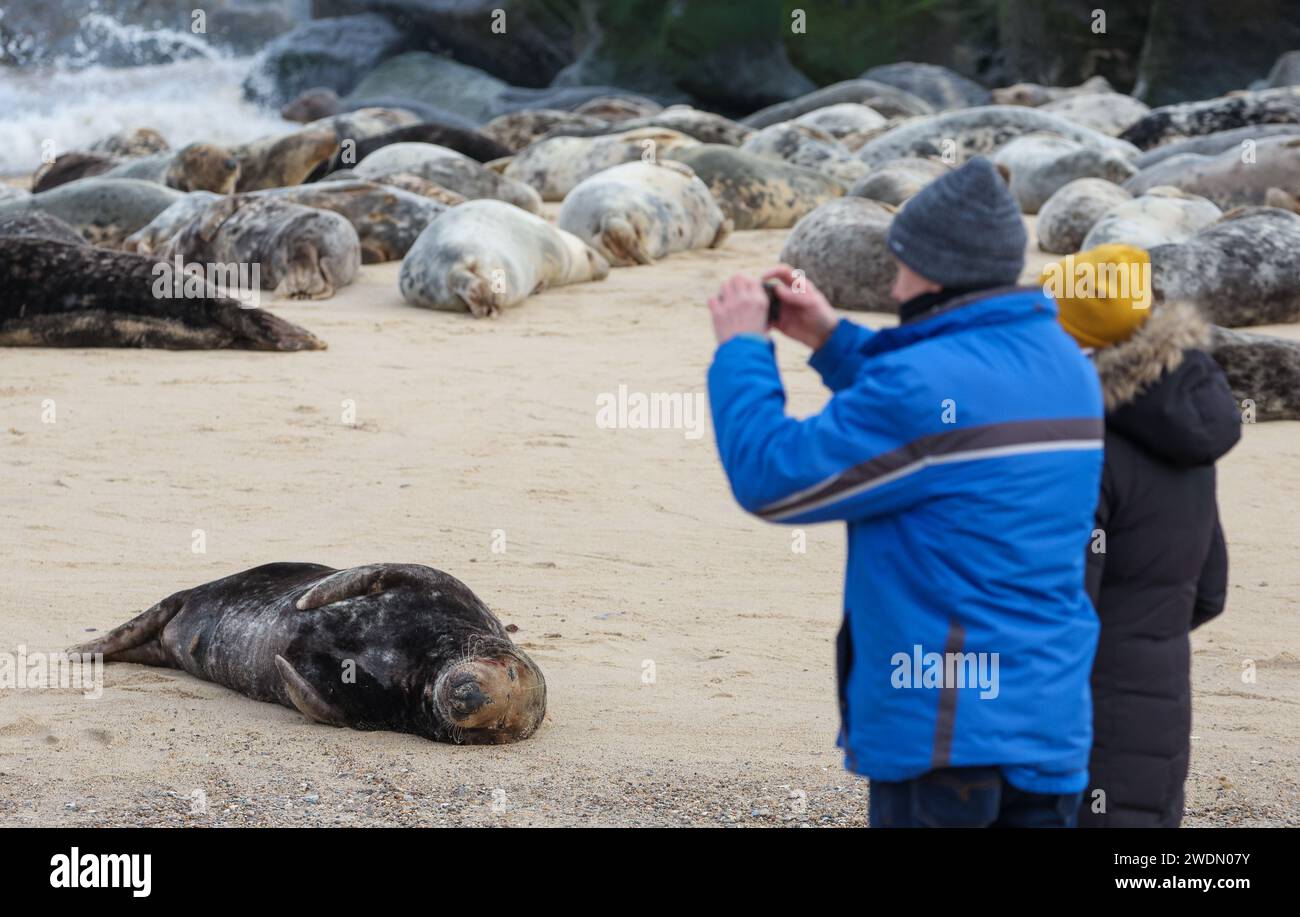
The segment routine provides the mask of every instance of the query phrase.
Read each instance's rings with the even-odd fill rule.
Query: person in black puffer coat
[[[1107,296],[1104,288],[1084,301],[1058,296],[1060,322],[1084,347],[1092,347],[1106,407],[1105,461],[1093,542],[1088,546],[1087,586],[1102,626],[1091,678],[1094,709],[1094,734],[1089,783],[1079,813],[1079,827],[1178,827],[1182,817],[1191,735],[1190,631],[1222,612],[1225,603],[1228,559],[1217,507],[1215,461],[1229,451],[1241,437],[1241,415],[1222,371],[1206,351],[1210,327],[1191,304],[1169,304],[1142,310],[1133,330],[1133,300]],[[1146,252],[1129,249],[1118,257],[1146,263]]]

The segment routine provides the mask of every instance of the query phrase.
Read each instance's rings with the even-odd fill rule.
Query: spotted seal
[[[70,651],[103,655],[104,662],[127,662],[180,669],[250,697],[295,709],[315,724],[409,733],[437,741],[461,744],[503,744],[528,738],[540,727],[546,710],[546,684],[540,668],[511,640],[504,625],[462,581],[432,567],[410,564],[377,564],[341,570],[310,563],[270,563],[176,593],[101,637]]]
[[[536,216],[504,202],[485,200],[470,201],[451,210],[427,227],[404,258],[398,284],[404,299],[416,306],[447,311],[467,311],[476,317],[490,317],[549,287],[605,279],[609,270],[608,262],[580,239]]]
[[[419,195],[447,206],[455,206],[465,202],[465,197],[424,178],[410,173],[400,172],[392,173],[361,179],[351,170],[339,170],[323,178],[322,182],[362,180],[377,184],[389,186]]]
[[[373,179],[396,173],[409,173],[426,179],[470,199],[488,198],[507,201],[533,214],[541,211],[541,197],[533,187],[487,168],[467,156],[437,145],[424,143],[397,143],[379,149],[362,160],[353,170],[357,177]]]
[[[856,79],[838,82],[814,91],[798,98],[769,106],[744,118],[741,122],[755,128],[761,128],[793,119],[812,111],[839,103],[856,103],[868,106],[887,118],[898,117],[913,117],[934,114],[934,108],[920,97],[891,85],[870,79]]]
[[[228,149],[208,143],[194,143],[177,150],[153,154],[120,163],[104,173],[105,177],[138,179],[158,182],[181,191],[208,191],[220,194],[234,193],[241,174],[240,160]]]
[[[647,160],[670,155],[675,151],[699,143],[695,139],[668,128],[645,127],[618,133],[589,137],[553,137],[539,141],[515,156],[505,167],[504,175],[537,189],[544,201],[561,201],[584,179],[612,166],[641,159]]]
[[[103,153],[80,151],[71,151],[58,155],[52,162],[44,163],[32,174],[31,192],[40,193],[82,178],[105,174],[120,164],[119,158]]]
[[[1117,136],[1150,112],[1150,108],[1144,103],[1126,94],[1115,92],[1087,92],[1068,95],[1038,107],[1040,111],[1058,115],[1076,123],[1110,136]]]
[[[752,128],[712,112],[705,111],[686,105],[672,105],[652,115],[616,122],[606,122],[596,126],[587,127],[574,124],[557,124],[547,131],[546,137],[567,136],[595,136],[603,134],[622,133],[632,130],[660,128],[675,131],[703,143],[721,144],[738,146],[754,132]]]
[[[1264,204],[1270,188],[1300,190],[1300,136],[1284,136],[1262,138],[1249,149],[1249,161],[1241,148],[1231,148],[1215,156],[1185,154],[1167,159],[1141,171],[1124,182],[1124,187],[1136,195],[1157,186],[1167,185],[1207,198],[1222,208]]]
[[[300,184],[332,158],[340,144],[335,130],[330,126],[311,127],[284,135],[266,137],[231,148],[231,155],[239,162],[240,172],[236,190],[242,192]]]
[[[905,157],[888,161],[874,168],[849,189],[849,195],[871,199],[895,206],[900,206],[918,193],[932,181],[951,170],[949,166],[938,160],[913,157]]]
[[[1081,178],[1068,183],[1053,193],[1038,211],[1036,229],[1039,248],[1044,252],[1056,254],[1070,254],[1082,250],[1084,240],[1097,221],[1109,211],[1132,199],[1132,195],[1120,186],[1104,179],[1092,178]]]
[[[908,121],[864,144],[855,154],[864,162],[873,165],[904,156],[920,156],[940,159],[953,165],[960,165],[973,156],[991,153],[1017,137],[1031,133],[1043,132],[1059,136],[1099,150],[1113,151],[1130,159],[1137,155],[1137,149],[1127,142],[1079,125],[1062,117],[1033,108],[995,105],[958,110]]]
[[[1231,149],[1244,150],[1264,139],[1281,136],[1295,137],[1300,135],[1300,123],[1282,123],[1253,125],[1173,141],[1143,152],[1134,159],[1134,165],[1140,170],[1145,170],[1173,156],[1189,153],[1207,156],[1214,156]]]
[[[938,111],[950,110],[989,104],[991,97],[989,90],[970,79],[949,68],[933,64],[904,61],[872,67],[862,74],[863,79],[874,80],[892,85],[924,99]]]
[[[996,166],[1004,167],[1009,175],[1009,186],[1023,213],[1035,214],[1055,191],[1072,181],[1081,178],[1101,178],[1118,184],[1136,174],[1137,170],[1127,158],[1112,151],[1103,150],[1050,134],[1034,134],[1017,137],[995,151],[989,158]]]
[[[1140,196],[1119,204],[1104,213],[1091,227],[1082,244],[1082,249],[1090,249],[1102,244],[1121,243],[1148,249],[1157,245],[1184,240],[1200,229],[1216,221],[1223,212],[1209,200],[1168,187],[1157,187]]]
[[[835,179],[847,188],[866,174],[868,168],[830,134],[816,127],[792,121],[775,124],[761,129],[741,145],[742,150],[812,169]]]
[[[669,155],[671,159],[688,165],[705,184],[723,212],[738,230],[789,228],[804,215],[819,205],[844,194],[843,185],[834,179],[813,170],[749,152],[728,145],[704,144],[676,150]]]
[[[719,207],[706,185],[684,164],[666,159],[653,162],[630,162],[601,171],[581,182],[565,199],[557,220],[560,226],[591,245],[614,265],[649,264],[674,252],[719,246],[731,232],[732,224]]]
[[[561,134],[568,130],[604,132],[608,128],[613,127],[613,123],[593,116],[555,109],[525,109],[499,115],[481,127],[482,133],[506,147],[512,153],[519,152],[555,129]]]
[[[349,138],[343,139],[339,150],[324,168],[327,174],[338,169],[353,166],[378,150],[397,143],[428,143],[456,151],[478,162],[485,162],[512,155],[512,150],[481,132],[435,123],[421,123],[402,126],[374,135],[347,142]]]
[[[1150,249],[1153,289],[1158,300],[1185,301],[1195,304],[1216,324],[1231,327],[1300,321],[1300,214],[1269,207],[1249,207],[1235,210],[1179,242],[1160,245]]]
[[[1255,421],[1300,420],[1300,341],[1262,334],[1232,330],[1213,326],[1209,352],[1223,369],[1234,396],[1243,409],[1253,408]]]
[[[361,179],[334,181],[260,191],[252,194],[271,196],[304,206],[338,213],[350,222],[360,239],[362,263],[376,263],[401,259],[428,224],[447,210],[447,205],[404,190]]]
[[[146,254],[155,253],[173,236],[221,197],[213,192],[195,191],[184,195],[165,209],[146,225],[125,239],[122,246],[125,251]]]
[[[1119,137],[1144,150],[1178,139],[1199,136],[1254,125],[1282,123],[1300,123],[1300,86],[1232,94],[1214,99],[1181,103],[1156,108],[1125,130]]]
[[[325,299],[355,278],[361,261],[361,247],[356,231],[347,219],[334,212],[307,207],[266,195],[238,194],[218,199],[199,213],[163,244],[156,254],[164,261],[180,257],[185,262],[224,264],[259,264],[261,288],[291,298]]]
[[[626,94],[622,95],[602,95],[585,101],[572,109],[575,114],[588,116],[611,122],[628,120],[653,115],[664,108],[661,104],[643,96]]]
[[[889,294],[898,267],[886,244],[886,234],[897,208],[861,197],[844,197],[819,206],[795,225],[779,254],[782,262],[802,272],[838,308],[879,312],[896,313],[898,304]]]
[[[1049,86],[1030,82],[1021,82],[1005,87],[994,88],[991,92],[991,103],[997,105],[1011,105],[1027,107],[1038,107],[1047,103],[1080,94],[1095,94],[1115,91],[1112,84],[1102,76],[1098,75],[1090,78],[1078,86],[1068,87]]]
[[[859,135],[878,130],[888,124],[888,119],[868,106],[856,103],[840,103],[808,112],[793,119],[793,123],[804,125],[823,131],[837,140],[841,140],[849,135]]]
[[[182,196],[181,192],[157,183],[135,179],[92,177],[69,183],[38,194],[0,203],[0,214],[34,210],[46,212],[72,225],[90,243],[113,248],[120,247],[126,237],[140,229]]]
[[[88,151],[120,157],[137,157],[165,151],[171,148],[169,143],[161,133],[147,126],[119,131],[100,138],[90,144]]]

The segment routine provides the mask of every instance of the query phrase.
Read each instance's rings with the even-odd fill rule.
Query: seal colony
[[[376,564],[340,570],[309,563],[271,563],[175,593],[102,637],[70,649],[71,653],[102,654],[105,663],[123,662],[180,669],[258,700],[293,708],[313,723],[364,730],[389,730],[457,744],[502,744],[526,739],[540,727],[546,710],[546,683],[538,666],[512,642],[503,624],[463,582],[435,568],[411,564]]]
[[[161,134],[142,125],[57,156],[33,176],[33,190],[0,187],[0,217],[45,215],[94,248],[51,238],[56,263],[101,276],[98,291],[85,294],[95,322],[45,303],[69,290],[68,281],[33,272],[46,264],[27,243],[11,237],[4,257],[27,305],[0,343],[141,346],[254,346],[286,350],[324,346],[302,328],[231,331],[220,307],[184,316],[181,302],[155,315],[127,294],[148,263],[121,255],[213,265],[254,263],[263,288],[293,298],[322,299],[351,282],[363,265],[401,260],[397,289],[411,306],[489,319],[551,287],[602,280],[613,269],[650,264],[676,253],[725,246],[732,231],[788,229],[781,257],[816,280],[844,308],[891,312],[891,261],[881,242],[897,209],[948,169],[977,154],[997,163],[1025,215],[1037,214],[1037,245],[1045,253],[1067,253],[1111,241],[1157,249],[1160,286],[1227,324],[1300,320],[1300,279],[1288,250],[1300,201],[1300,88],[1267,88],[1151,109],[1097,77],[1071,88],[1021,84],[991,91],[945,68],[913,63],[891,64],[738,118],[606,87],[519,89],[448,58],[412,51],[378,63],[345,100],[326,87],[303,88],[284,110],[302,126],[231,147],[200,141],[174,149]],[[1243,204],[1267,211],[1227,225],[1224,211]],[[129,334],[147,314],[150,333]]]

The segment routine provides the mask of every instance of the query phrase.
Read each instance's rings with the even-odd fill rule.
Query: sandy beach
[[[549,713],[536,737],[511,747],[451,747],[404,735],[333,729],[172,670],[109,665],[101,698],[51,688],[0,692],[0,825],[865,825],[867,783],[844,772],[834,741],[833,636],[839,622],[844,539],[841,525],[809,526],[805,554],[792,550],[792,530],[749,519],[731,500],[705,416],[700,438],[680,429],[603,429],[595,422],[601,393],[701,393],[714,342],[703,300],[731,271],[755,272],[775,261],[787,231],[738,232],[720,250],[680,254],[654,266],[615,270],[607,281],[547,291],[491,322],[407,307],[397,292],[398,263],[365,266],[358,281],[328,301],[263,303],[329,342],[327,352],[290,354],[129,350],[6,350],[0,363],[0,550],[7,562],[0,592],[0,652],[57,650],[116,625],[172,592],[265,562],[312,561],[342,567],[377,561],[427,563],[460,577],[509,624],[548,677]],[[1195,723],[1185,825],[1300,825],[1300,628],[1296,627],[1300,530],[1300,423],[1248,425],[1243,441],[1220,465],[1220,498],[1233,566],[1227,612],[1194,636]],[[784,339],[777,344],[794,414],[815,412],[827,397],[800,346]],[[1265,331],[1300,338],[1300,328],[1270,327]]]

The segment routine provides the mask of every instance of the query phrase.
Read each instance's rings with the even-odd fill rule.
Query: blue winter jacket
[[[874,333],[845,319],[810,361],[834,395],[820,414],[800,421],[789,417],[771,342],[758,336],[738,336],[719,347],[707,378],[719,451],[736,499],[746,510],[770,521],[797,524],[842,520],[849,522],[844,620],[839,647],[841,737],[848,769],[877,780],[898,782],[941,767],[996,765],[1011,783],[1029,792],[1073,793],[1086,787],[1091,731],[1089,673],[1099,631],[1084,584],[1084,563],[1099,492],[1104,428],[1099,382],[1086,357],[1057,324],[1055,304],[1038,289],[1004,287],[956,299],[897,327]]]

